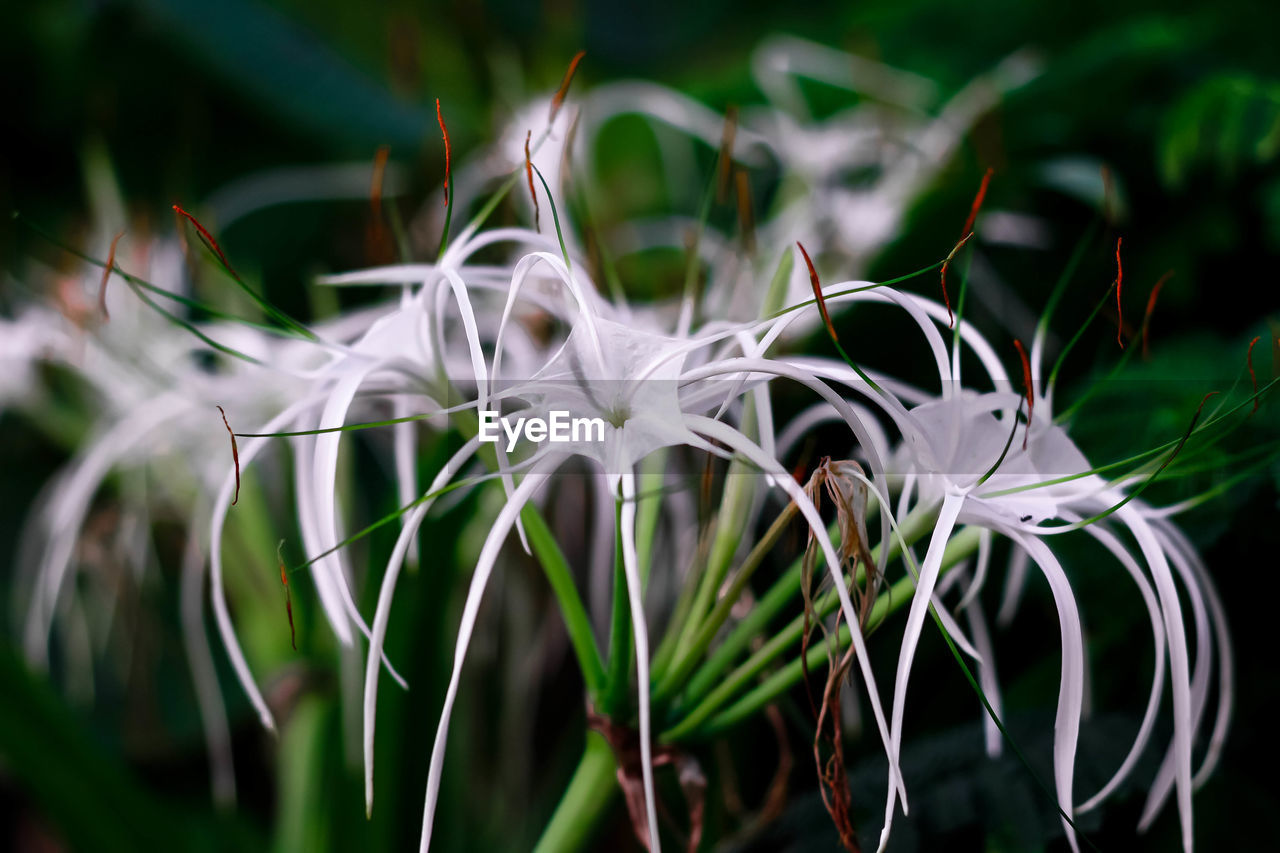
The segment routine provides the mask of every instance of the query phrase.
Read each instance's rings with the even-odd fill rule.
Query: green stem
[[[798,640],[803,630],[802,617],[798,618],[776,635],[725,679],[678,723],[658,736],[662,742],[671,742],[702,731],[705,723],[721,728],[766,704],[799,681],[801,674],[799,658],[722,714],[716,714],[744,685],[761,672],[776,657]],[[878,598],[868,625],[868,630],[912,597],[915,580],[909,575],[902,578]],[[948,542],[942,561],[942,571],[954,567],[977,548],[980,530],[965,527]],[[820,618],[833,610],[838,600],[832,590],[816,606]],[[816,647],[808,654],[817,656],[811,665],[818,666],[826,653],[825,647]],[[847,643],[850,635],[846,632],[840,634],[841,642]],[[720,718],[730,713],[734,714],[729,722],[721,722]]]
[[[653,694],[653,703],[660,703],[673,694],[689,675],[728,617],[747,583],[786,529],[797,511],[794,503],[790,503],[778,516],[760,541],[753,547],[726,592],[719,600],[686,653],[676,659],[669,670],[664,674]]]
[[[616,504],[615,517],[615,564],[613,598],[611,620],[609,662],[604,691],[604,712],[611,717],[619,716],[624,712],[628,695],[630,669],[633,655],[631,623],[625,571],[623,562],[621,524],[621,501]]]
[[[612,750],[602,735],[594,731],[589,731],[582,757],[558,806],[534,849],[534,853],[573,853],[585,849],[592,832],[619,790],[615,781],[616,763]]]
[[[696,568],[705,564],[705,555],[709,549],[710,540],[715,534],[717,521],[713,516],[699,535],[696,550],[689,570],[686,575],[662,638],[652,656],[651,667],[652,680],[657,681],[661,679],[676,652],[678,642],[683,635],[682,627],[688,619],[698,589],[700,574]]]
[[[537,508],[532,504],[527,504],[521,512],[521,518],[536,558],[541,565],[558,603],[589,694],[594,700],[606,686],[605,670],[594,637],[589,617],[577,591],[571,571],[563,554]]]
[[[802,580],[802,558],[797,558],[792,565],[756,605],[750,613],[735,627],[690,680],[684,694],[684,702],[689,703],[696,702],[716,686],[722,674],[736,658],[799,593]],[[908,515],[899,526],[903,537],[909,544],[931,531],[936,512],[931,508]],[[784,631],[781,639],[776,637],[752,656],[765,660],[799,638],[802,627],[802,617],[797,617]],[[886,555],[880,543],[872,549],[872,556],[878,566],[885,566],[899,555],[900,549],[897,537],[892,537]]]
[[[661,514],[662,504],[663,473],[667,456],[666,449],[659,449],[642,460],[640,472],[640,495],[637,499],[637,557],[642,589],[647,588],[651,568],[657,529]]]
[[[736,456],[730,463],[726,472],[720,507],[716,515],[716,527],[705,569],[701,574],[694,600],[680,631],[674,649],[674,659],[679,660],[688,656],[728,571],[745,532],[747,517],[756,493],[758,470]],[[743,434],[754,438],[757,430],[753,391],[743,415],[741,427]],[[664,672],[668,661],[664,660]]]
[[[817,644],[809,650],[803,663],[800,658],[795,659],[773,674],[756,688],[731,706],[713,717],[703,729],[704,734],[722,730],[746,718],[762,707],[776,700],[777,696],[799,683],[803,677],[804,665],[813,670],[821,666],[827,655],[826,644]],[[913,598],[915,586],[913,576],[906,575],[893,584],[888,590],[877,598],[868,619],[866,633],[871,631]],[[950,541],[943,565],[943,572],[957,564],[975,548],[980,537],[980,529],[971,527],[963,530]],[[836,654],[840,654],[852,642],[848,624],[842,624],[837,637]]]

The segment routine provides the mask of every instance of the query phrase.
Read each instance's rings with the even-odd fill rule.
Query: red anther
[[[718,166],[716,199],[721,205],[726,200],[732,165],[732,157],[737,125],[737,108],[731,104],[726,110],[724,120]]]
[[[974,199],[963,229],[961,233],[962,238],[971,232],[984,201],[992,175],[994,170],[989,167],[986,171]]]
[[[173,209],[177,215],[189,221],[196,229],[200,238],[207,248],[215,254],[223,265],[232,276],[239,280],[239,276],[214,238],[201,224],[197,219],[178,205],[174,204]]]
[[[548,121],[553,122],[563,104],[579,63],[585,55],[585,50],[579,50],[572,59],[557,91],[552,100]]]
[[[235,491],[232,503],[233,507],[238,501],[238,495],[240,488],[241,481],[240,468],[238,454],[238,447],[235,434],[230,426],[222,406],[216,406],[221,414],[225,426],[230,437],[235,473]]]
[[[294,651],[297,651],[296,642],[296,633],[292,610],[291,594],[284,562],[281,560],[279,564],[280,576],[282,584],[286,593],[286,610],[291,633],[291,645]]]
[[[799,249],[807,266],[813,292],[822,318],[827,330],[833,341],[839,341],[827,308],[825,298],[821,290],[819,278],[813,263],[807,251],[798,240],[796,244]]]
[[[445,156],[445,175],[443,187],[444,191],[445,204],[448,204],[450,191],[449,184],[451,168],[451,151],[449,137],[446,125],[442,115],[440,101],[437,97],[436,102],[436,108],[437,118],[442,134]]]
[[[123,231],[116,235],[111,242],[106,263],[102,275],[99,292],[99,306],[104,322],[110,320],[106,302],[106,291],[109,278],[114,269],[117,244],[124,235]]]
[[[385,171],[389,157],[389,146],[384,144],[379,146],[375,154],[370,195],[371,210],[375,217],[380,218]]]
[[[749,255],[754,254],[756,245],[754,216],[751,192],[747,172],[738,168],[735,172],[735,184],[738,207],[739,225],[743,241],[743,248]]]
[[[954,327],[954,316],[949,298],[946,282],[947,272],[952,261],[961,248],[974,236],[971,230],[955,245],[943,263],[940,272],[940,279],[941,287],[949,318],[949,328]]]
[[[540,213],[538,201],[533,178],[533,169],[531,160],[530,149],[531,130],[526,132],[526,138],[524,147],[525,155],[525,167],[529,191],[535,208],[535,227],[540,233]]]
[[[1020,358],[1022,367],[1025,396],[1028,406],[1027,424],[1024,436],[1023,449],[1026,449],[1034,408],[1034,392],[1029,358],[1020,340],[1015,338],[1014,343]]]

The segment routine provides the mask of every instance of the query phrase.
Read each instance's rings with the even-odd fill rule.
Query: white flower
[[[1069,816],[1095,807],[1127,777],[1151,737],[1167,666],[1173,694],[1174,737],[1142,818],[1146,827],[1172,788],[1176,788],[1185,848],[1191,850],[1192,745],[1207,701],[1213,656],[1218,655],[1227,691],[1231,682],[1230,651],[1212,583],[1186,539],[1159,513],[1129,494],[1146,476],[1110,483],[1092,472],[1093,467],[1051,415],[1051,393],[1035,392],[1030,427],[1017,425],[1020,397],[1011,391],[976,392],[961,388],[951,369],[959,354],[949,357],[934,325],[947,322],[946,309],[923,298],[882,289],[833,298],[829,301],[895,301],[916,319],[935,355],[941,388],[937,396],[895,386],[901,395],[918,403],[906,411],[885,396],[878,399],[848,365],[812,359],[797,361],[881,405],[901,432],[901,441],[890,457],[889,470],[899,489],[898,518],[922,511],[938,513],[933,533],[922,561],[901,648],[894,694],[892,750],[899,749],[908,679],[927,608],[937,592],[942,552],[957,525],[974,525],[1008,538],[1044,574],[1057,605],[1062,648],[1062,668],[1054,746],[1059,808]],[[1103,789],[1077,808],[1072,801],[1073,770],[1084,692],[1085,643],[1075,596],[1067,575],[1048,546],[1051,536],[1078,529],[1102,543],[1136,584],[1151,618],[1156,664],[1149,702],[1138,734],[1126,759]],[[987,370],[982,382],[1006,389],[1011,383],[989,345],[963,321],[959,335]],[[1230,694],[1222,694],[1213,741],[1194,783],[1202,782],[1216,761],[1229,714]],[[1196,672],[1192,674],[1183,610],[1174,579],[1180,579],[1196,620]],[[986,633],[976,593],[985,577],[981,569],[960,604],[977,622],[974,635]],[[1043,337],[1034,346],[1029,374],[1038,390]],[[882,849],[892,821],[897,780],[891,776]],[[1115,528],[1129,535],[1137,546],[1137,556],[1117,537]],[[848,282],[825,287],[830,294],[846,290],[858,283]],[[991,540],[987,536],[978,563],[985,567]],[[995,661],[980,661],[990,677]],[[1067,826],[1068,839],[1075,845],[1074,832]],[[1011,583],[1020,588],[1025,572]],[[992,677],[983,690],[997,687]]]

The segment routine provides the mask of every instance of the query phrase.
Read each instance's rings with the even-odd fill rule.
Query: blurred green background
[[[751,51],[767,33],[790,32],[928,76],[948,95],[1016,49],[1031,47],[1044,59],[1044,74],[984,119],[872,272],[890,276],[945,256],[986,167],[997,169],[987,204],[1045,218],[1054,238],[1044,251],[991,248],[986,255],[1019,298],[1037,309],[1096,210],[1036,181],[1043,163],[1082,157],[1109,166],[1124,194],[1125,275],[1143,294],[1165,270],[1175,270],[1154,317],[1152,355],[1133,376],[1176,380],[1160,400],[1112,401],[1077,438],[1104,459],[1176,432],[1213,380],[1239,376],[1248,340],[1260,334],[1259,375],[1274,376],[1280,252],[1280,14],[1272,2],[1162,3],[729,2],[359,3],[234,0],[45,1],[6,3],[1,11],[0,210],[16,210],[73,241],[89,227],[83,169],[87,150],[105,149],[136,221],[167,227],[170,204],[203,199],[232,180],[269,167],[371,158],[383,143],[411,177],[405,210],[433,193],[442,176],[433,99],[444,102],[455,153],[487,143],[512,109],[555,86],[574,51],[588,51],[576,86],[635,76],[661,81],[717,108],[761,100],[748,71]],[[415,690],[385,690],[379,718],[378,802],[366,821],[358,769],[344,747],[344,710],[334,687],[339,658],[301,591],[303,654],[272,677],[293,708],[279,742],[264,736],[230,677],[224,678],[235,742],[239,804],[233,813],[215,811],[177,621],[177,531],[159,577],[134,593],[142,603],[123,627],[147,648],[129,670],[100,673],[93,703],[75,702],[26,670],[12,644],[0,644],[0,845],[9,849],[155,849],[402,850],[416,846],[427,763],[451,641],[457,577],[424,571],[406,580],[388,646]],[[1280,473],[1274,466],[1185,520],[1222,589],[1239,658],[1237,717],[1224,763],[1195,801],[1200,850],[1273,849],[1279,797],[1275,771],[1263,758],[1280,692],[1272,656]],[[543,667],[540,703],[526,731],[502,710],[502,693],[473,678],[450,756],[437,850],[528,849],[558,797],[580,744],[580,682],[567,659]],[[976,706],[949,658],[929,643],[915,678],[953,684],[958,706],[919,712],[908,757],[914,820],[902,822],[893,850],[1064,850],[1052,810],[1015,761],[979,762]],[[364,201],[289,206],[253,214],[219,238],[280,304],[297,309],[313,274],[363,264]],[[1083,742],[1100,766],[1080,774],[1094,779],[1119,762],[1146,690],[1106,664],[1145,639],[1144,615],[1130,597],[1109,596],[1114,577],[1090,575],[1087,550],[1077,560],[1093,641],[1095,696],[1109,710],[1087,726]],[[1011,723],[1031,751],[1046,756],[1058,659],[1043,642],[1053,614],[1045,597],[1002,638]],[[15,412],[0,419],[0,555],[14,554],[20,524],[39,487],[70,450]],[[835,849],[835,835],[819,804],[805,733],[796,732],[791,804],[781,819],[743,849]],[[1102,850],[1177,849],[1173,808],[1141,839],[1132,834],[1144,793],[1135,782],[1083,826]],[[1,306],[12,307],[26,257],[69,263],[7,219],[0,228]],[[466,501],[425,530],[443,566],[472,552],[465,525],[476,508]],[[876,824],[883,766],[855,747],[851,759],[856,817]],[[1079,383],[1114,360],[1107,328],[1093,328],[1071,369]],[[1080,278],[1109,282],[1114,240],[1100,239],[1086,256]],[[770,757],[741,769],[740,785],[755,802],[773,769]],[[1082,321],[1096,295],[1064,303],[1054,326],[1067,333]],[[599,837],[600,849],[628,849],[629,832],[620,810]],[[748,755],[767,729],[745,726],[726,747]],[[533,568],[507,594],[546,599]],[[362,483],[374,506],[389,507],[384,482]],[[536,747],[518,756],[506,750],[530,731]],[[373,563],[390,542],[376,536],[367,547]],[[0,583],[2,612],[17,612]]]

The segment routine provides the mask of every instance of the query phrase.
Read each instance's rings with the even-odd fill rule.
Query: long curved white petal
[[[369,651],[367,656],[363,700],[363,744],[366,808],[367,815],[372,813],[373,794],[374,749],[378,679],[395,587],[423,519],[435,502],[435,498],[428,498],[406,515],[382,579],[371,632]],[[444,487],[469,459],[474,455],[480,444],[478,437],[473,437],[448,460],[430,484],[427,495]]]
[[[636,490],[634,473],[628,472],[621,475],[622,502],[619,514],[623,564],[636,649],[642,771],[649,836],[649,850],[653,853],[660,853],[652,759],[648,632],[643,604],[643,593],[636,553]]]
[[[524,506],[549,477],[547,471],[558,462],[558,456],[549,455],[525,477],[496,517],[478,557],[459,627],[452,672],[441,713],[430,761],[420,845],[421,853],[425,853],[429,850],[445,755],[449,725],[471,636],[474,630],[482,597],[500,550]]]

